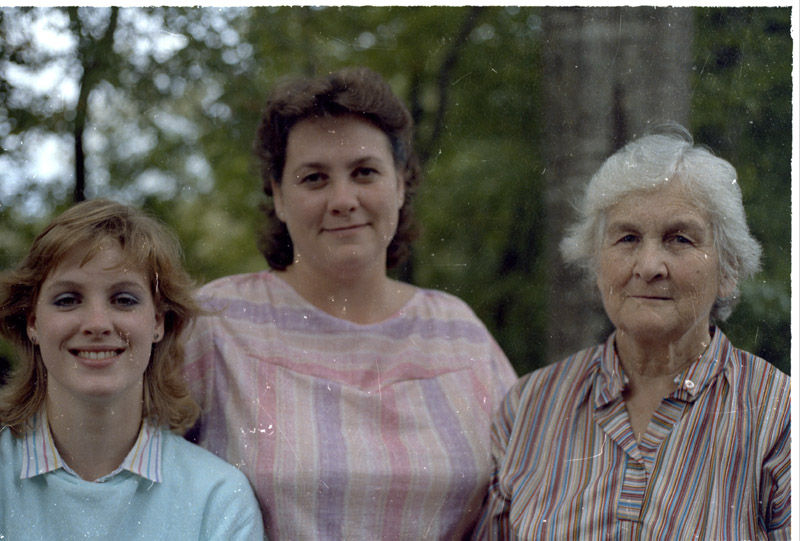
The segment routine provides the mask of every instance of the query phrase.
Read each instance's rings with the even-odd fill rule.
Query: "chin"
[[[379,256],[372,253],[367,253],[363,250],[359,249],[351,249],[340,253],[329,259],[328,268],[351,272],[357,272],[372,267]]]
[[[134,391],[131,387],[124,385],[116,384],[112,382],[97,382],[94,384],[89,383],[77,392],[88,401],[94,401],[105,402],[122,398],[126,398]]]
[[[639,322],[638,324],[628,327],[624,330],[630,337],[640,342],[673,342],[677,341],[683,336],[691,330],[687,328],[680,328],[673,326],[666,326],[662,323],[657,323],[647,324],[647,322]]]

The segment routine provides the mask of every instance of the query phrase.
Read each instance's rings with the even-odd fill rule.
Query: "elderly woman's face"
[[[718,259],[714,246],[712,229],[706,213],[697,208],[679,183],[672,181],[653,191],[628,195],[609,209],[599,257],[598,284],[607,314],[617,329],[639,342],[672,342],[695,333],[697,337],[707,336],[710,311],[721,289]]]

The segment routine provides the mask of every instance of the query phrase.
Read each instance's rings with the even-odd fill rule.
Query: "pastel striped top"
[[[46,409],[33,416],[31,429],[27,431],[23,437],[22,450],[22,466],[20,474],[20,480],[30,478],[62,468],[72,474],[78,476],[63,460],[57,451],[47,419]],[[161,429],[154,426],[145,419],[142,423],[137,439],[130,451],[119,467],[112,472],[94,481],[102,482],[116,475],[124,469],[153,482],[161,482]]]
[[[480,321],[463,302],[445,293],[419,289],[403,309],[379,324],[360,325],[328,315],[307,302],[273,272],[224,277],[203,287],[198,294],[203,305],[214,313],[199,319],[187,343],[187,376],[194,394],[205,410],[194,438],[203,446],[239,467],[249,477],[259,499],[270,539],[304,539],[347,540],[460,538],[470,531],[478,517],[491,474],[490,433],[492,415],[516,376],[506,357]]]
[[[525,376],[510,391],[493,426],[493,452],[496,468],[476,539],[598,540],[619,539],[707,540],[790,539],[790,378],[758,357],[733,347],[721,331],[714,329],[712,342],[703,356],[676,379],[676,390],[662,401],[639,444],[634,437],[622,394],[627,383],[614,347],[614,334],[608,341]]]

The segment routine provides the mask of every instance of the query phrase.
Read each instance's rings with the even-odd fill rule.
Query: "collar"
[[[675,378],[676,390],[671,394],[674,398],[692,403],[725,368],[732,349],[732,345],[722,331],[715,327],[711,327],[711,342],[702,355]],[[597,349],[597,355],[591,364],[599,364],[594,386],[594,399],[596,408],[600,408],[622,398],[622,393],[628,385],[629,380],[622,367],[615,346],[616,331],[609,336],[605,343]]]
[[[40,412],[33,416],[32,426],[24,435],[22,441],[22,466],[19,478],[25,479],[62,469],[73,475],[78,476],[64,461],[60,456],[54,442],[44,407]],[[96,480],[96,482],[105,482],[124,470],[154,482],[161,482],[162,477],[161,473],[162,431],[145,419],[142,423],[137,439],[126,457],[116,470]]]

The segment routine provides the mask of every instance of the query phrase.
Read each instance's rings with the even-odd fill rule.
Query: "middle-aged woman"
[[[484,325],[462,301],[442,292],[422,289],[388,278],[387,268],[400,262],[411,237],[410,199],[419,178],[409,112],[380,76],[365,68],[349,68],[323,77],[288,81],[272,91],[256,138],[265,192],[275,205],[268,210],[269,229],[262,240],[262,250],[272,270],[218,279],[202,288],[198,297],[211,315],[199,319],[187,345],[189,379],[204,411],[196,438],[200,444],[241,468],[253,482],[271,539],[411,539],[462,538],[476,522],[491,474],[490,433],[492,414],[517,376]]]
[[[55,218],[35,240],[25,259],[16,268],[0,274],[0,333],[14,343],[20,355],[9,381],[0,390],[0,539],[25,541],[132,540],[250,541],[264,538],[258,503],[244,475],[214,455],[184,440],[180,435],[194,422],[199,410],[182,379],[182,331],[197,311],[189,278],[182,269],[178,242],[162,225],[140,211],[105,199],[79,203]]]
[[[634,539],[703,540],[788,539],[790,522],[790,447],[789,378],[762,359],[734,347],[716,324],[728,317],[737,298],[737,283],[756,272],[761,248],[748,232],[735,170],[729,163],[694,145],[685,129],[676,125],[638,139],[611,156],[592,178],[586,190],[580,220],[560,246],[567,261],[583,265],[596,280],[604,308],[615,329],[607,341],[521,378],[509,393],[493,425],[493,452],[496,468],[476,539]]]

